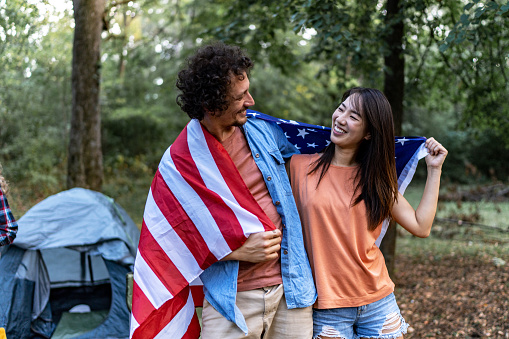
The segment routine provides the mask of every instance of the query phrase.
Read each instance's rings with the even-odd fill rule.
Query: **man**
[[[158,238],[150,245],[141,243],[135,267],[135,287],[133,301],[132,331],[140,337],[167,336],[172,338],[196,335],[169,324],[152,332],[153,325],[166,321],[154,316],[160,310],[172,313],[171,322],[178,316],[177,307],[167,305],[166,299],[179,299],[181,304],[190,303],[185,287],[199,273],[204,286],[205,296],[202,315],[203,326],[201,334],[203,339],[254,338],[312,338],[312,306],[317,297],[309,264],[304,248],[300,221],[283,161],[298,152],[276,124],[248,117],[245,110],[255,103],[249,91],[249,72],[254,64],[239,48],[218,43],[199,49],[178,76],[177,86],[181,92],[176,101],[192,120],[163,157],[149,194],[145,211],[142,238]],[[166,274],[151,257],[157,257],[144,249],[159,245],[167,248],[164,253],[172,258],[171,265],[177,267],[173,272],[186,278],[181,278],[183,289],[177,289],[159,302],[147,292],[152,282],[137,267],[150,267],[160,281],[171,291],[176,283],[164,283]],[[147,307],[137,306],[137,300],[149,299],[151,304]],[[164,245],[169,237],[173,237],[172,244]],[[188,272],[188,266],[198,267]],[[190,328],[194,320],[188,320]]]

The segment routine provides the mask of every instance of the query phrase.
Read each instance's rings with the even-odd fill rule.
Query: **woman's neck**
[[[335,149],[334,155],[331,162],[331,165],[345,167],[353,167],[358,165],[358,164],[355,159],[355,154],[356,150],[352,149],[343,149],[336,146]]]

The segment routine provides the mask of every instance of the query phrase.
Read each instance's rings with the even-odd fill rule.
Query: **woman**
[[[391,107],[384,95],[379,90],[364,88],[354,88],[345,93],[341,104],[332,116],[331,143],[322,154],[306,155],[295,155],[290,162],[290,176],[293,190],[304,230],[306,248],[312,267],[318,294],[313,313],[314,327],[314,338],[402,338],[408,326],[401,315],[393,294],[394,285],[389,276],[382,253],[375,244],[381,230],[381,223],[388,218],[393,219],[412,234],[422,238],[429,235],[436,210],[440,182],[441,168],[448,151],[432,137],[424,142],[430,154],[426,158],[428,176],[423,196],[416,211],[398,191],[395,161],[395,141]]]
[[[0,246],[8,245],[13,241],[16,235],[18,228],[17,223],[12,214],[8,203],[7,199],[4,194],[7,190],[7,185],[6,181],[2,175],[2,169],[0,164]]]

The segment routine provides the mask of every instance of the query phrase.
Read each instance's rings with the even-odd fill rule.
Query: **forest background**
[[[161,156],[189,120],[176,103],[176,75],[185,60],[197,47],[218,40],[242,46],[256,62],[251,77],[251,91],[256,103],[253,109],[278,117],[327,126],[344,90],[354,86],[380,88],[388,96],[395,114],[397,135],[433,136],[447,147],[449,154],[443,169],[443,203],[439,216],[450,225],[434,227],[440,238],[459,239],[458,248],[471,243],[473,233],[482,246],[497,244],[498,249],[489,249],[489,259],[509,260],[507,246],[509,174],[509,3],[505,0],[369,0],[363,1],[341,0],[245,0],[115,0],[0,0],[0,162],[5,176],[11,184],[10,200],[12,209],[18,218],[36,203],[50,195],[74,186],[84,186],[99,190],[118,201],[140,227],[146,195]],[[94,155],[95,173],[81,175],[99,178],[79,185],[74,179],[79,169],[71,164],[85,150],[76,150],[76,137],[81,133],[75,101],[81,97],[73,72],[77,72],[76,60],[90,50],[97,53],[97,60],[93,59],[98,99],[94,109],[98,123],[93,127],[97,149]],[[97,28],[99,39],[93,50],[74,35],[83,30],[83,22]],[[418,185],[425,177],[425,166],[420,165],[414,181]],[[403,239],[401,253],[417,248]],[[509,337],[509,328],[502,326],[492,331],[501,331]],[[473,197],[482,203],[463,202]],[[488,234],[479,235],[485,227],[490,227]],[[444,243],[450,253],[452,244]],[[457,228],[471,223],[471,228]]]

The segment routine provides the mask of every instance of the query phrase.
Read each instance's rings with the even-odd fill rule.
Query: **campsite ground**
[[[470,245],[452,240],[405,238],[398,238],[398,251],[393,279],[396,285],[396,296],[403,315],[410,325],[407,338],[509,338],[509,251],[506,244],[504,249],[494,249],[495,245]]]
[[[396,295],[403,314],[410,326],[407,338],[509,338],[509,201],[493,202],[461,203],[451,201],[440,203],[436,221],[430,237],[426,239],[414,238],[399,227],[397,245],[395,272],[392,278],[396,284]],[[127,211],[139,227],[141,223],[144,204],[150,181],[144,180],[126,180],[123,184],[105,185],[104,193],[114,198]],[[37,202],[45,198],[18,186],[13,188],[9,201],[16,216],[20,216]],[[413,182],[404,196],[416,207],[423,187]],[[491,228],[486,226],[496,226],[499,228]]]
[[[449,201],[442,199],[439,204],[437,215],[430,237],[426,239],[420,239],[410,235],[399,227],[394,279],[396,286],[396,296],[403,315],[410,325],[406,338],[509,338],[509,202],[505,199],[494,201],[481,200],[477,202]],[[422,185],[411,184],[405,196],[415,208],[422,193]],[[443,192],[449,192],[459,189],[445,186]]]

